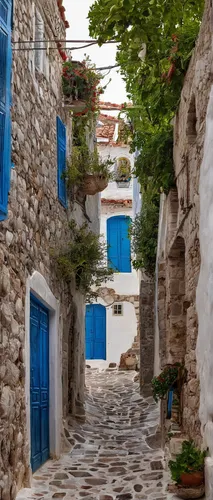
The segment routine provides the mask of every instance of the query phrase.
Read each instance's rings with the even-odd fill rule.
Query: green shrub
[[[114,162],[108,158],[105,161],[100,158],[96,149],[92,153],[86,143],[78,146],[74,145],[72,148],[71,156],[67,164],[66,176],[68,188],[70,188],[75,184],[80,185],[83,181],[85,174],[94,174],[101,175],[108,180],[112,177],[111,171],[111,167]]]
[[[142,197],[142,208],[140,213],[131,224],[130,232],[132,241],[132,249],[136,256],[135,260],[133,260],[133,265],[135,269],[144,269],[148,276],[154,276],[156,261],[157,242],[158,232],[159,206],[159,196],[149,194],[151,193],[144,193]]]
[[[56,257],[56,260],[59,274],[65,281],[70,282],[75,279],[77,289],[78,289],[86,296],[86,300],[90,301],[97,298],[98,295],[96,289],[109,279],[113,279],[113,270],[109,269],[106,264],[106,256],[107,248],[105,244],[100,241],[100,236],[90,231],[87,224],[83,224],[80,228],[73,220],[70,224],[70,228],[72,237],[66,248],[61,250]]]
[[[192,473],[198,471],[204,471],[204,463],[206,452],[201,452],[195,445],[193,441],[184,441],[182,445],[182,451],[177,456],[175,461],[170,461],[169,466],[171,473],[172,479],[179,485],[181,481],[181,475],[184,473]]]
[[[159,376],[153,378],[152,380],[152,384],[153,396],[157,403],[159,399],[163,399],[164,397],[173,385],[176,380],[177,380],[179,368],[179,364],[175,365],[177,366],[167,367],[161,372]]]

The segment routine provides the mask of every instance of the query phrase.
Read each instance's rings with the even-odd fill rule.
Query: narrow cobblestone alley
[[[83,424],[80,420],[72,422],[71,434],[75,441],[72,451],[66,454],[58,461],[49,461],[33,475],[33,488],[21,490],[17,498],[19,500],[40,498],[46,500],[56,498],[95,500],[93,499],[106,500],[128,500],[132,499],[163,500],[171,497],[166,491],[166,474],[163,470],[163,450],[156,449],[156,440],[152,438],[157,428],[159,416],[158,409],[151,398],[144,400],[139,394],[138,384],[134,380],[134,372],[123,372],[115,370],[100,370],[92,368],[87,370],[86,379],[87,386],[86,395],[86,420]]]

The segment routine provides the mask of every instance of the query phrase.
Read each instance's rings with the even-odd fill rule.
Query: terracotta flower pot
[[[196,487],[202,485],[204,481],[204,473],[201,471],[195,471],[197,472],[187,473],[182,473],[180,479],[181,479],[181,483],[183,486]]]

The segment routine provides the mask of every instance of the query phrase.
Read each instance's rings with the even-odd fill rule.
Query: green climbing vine
[[[132,151],[137,151],[138,155],[135,167],[135,172],[140,182],[143,200],[141,213],[136,220],[132,229],[133,246],[138,256],[135,261],[136,268],[140,265],[149,273],[153,274],[157,243],[157,225],[160,191],[168,192],[174,183],[173,156],[173,119],[179,104],[184,79],[193,51],[199,31],[205,0],[96,0],[89,10],[90,35],[98,39],[100,45],[109,40],[113,39],[118,42],[117,58],[121,73],[126,83],[127,96],[133,104],[133,109],[122,106],[131,127]]]

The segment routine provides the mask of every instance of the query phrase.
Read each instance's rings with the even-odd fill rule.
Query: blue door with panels
[[[86,359],[101,359],[106,360],[106,308],[103,306],[98,304],[86,305],[86,319],[85,323],[86,331],[85,335],[86,337],[85,341],[86,347]]]
[[[49,457],[49,317],[48,310],[41,305],[35,298],[31,296],[30,307],[30,388],[31,410],[31,464],[33,472],[39,468]]]
[[[128,216],[121,215],[121,216],[110,217],[107,221],[107,234],[108,256],[108,266],[114,270],[118,272],[129,273],[131,272],[131,247],[129,235],[129,228],[131,220]]]

